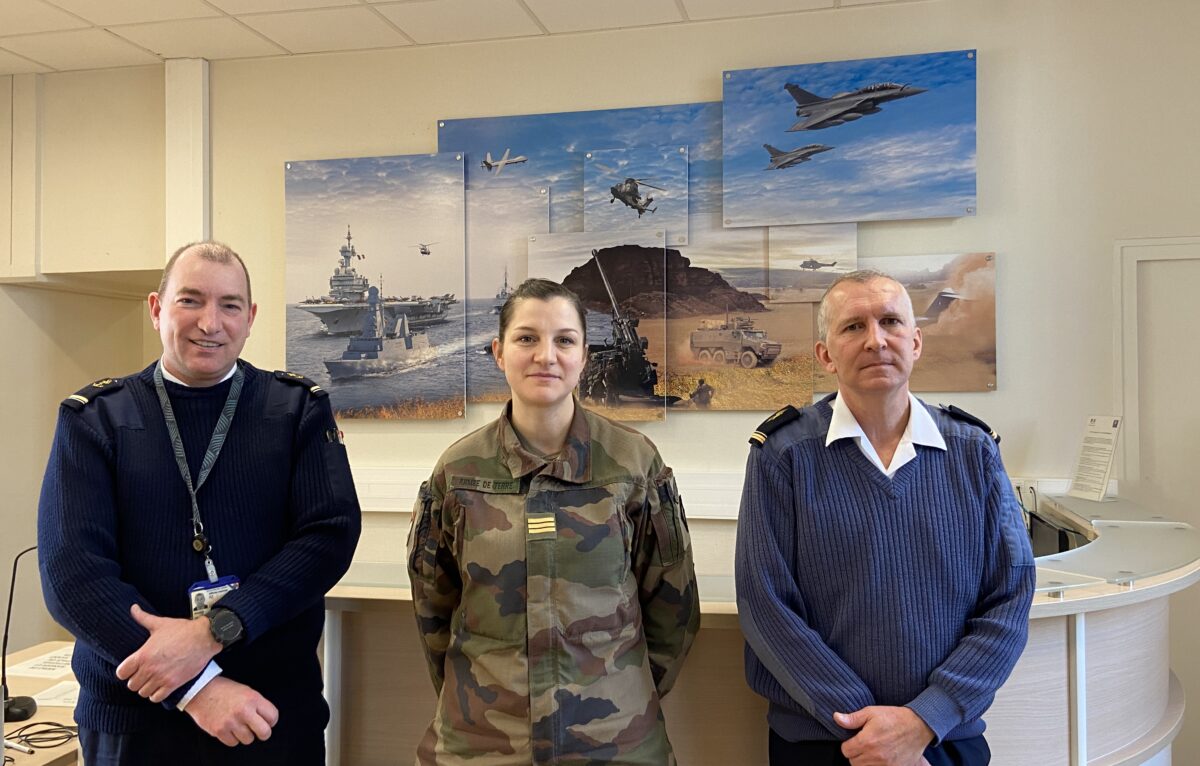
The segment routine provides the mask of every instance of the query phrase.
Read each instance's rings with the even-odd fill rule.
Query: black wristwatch
[[[210,621],[210,632],[214,640],[218,642],[223,648],[227,648],[243,637],[243,626],[241,621],[233,611],[225,608],[215,607],[207,615]]]

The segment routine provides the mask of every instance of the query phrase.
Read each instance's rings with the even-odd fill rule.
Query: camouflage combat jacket
[[[408,544],[408,562],[417,620],[438,698],[435,717],[417,751],[417,764],[548,764],[603,763],[661,765],[675,763],[659,701],[671,687],[699,627],[699,611],[689,534],[675,480],[651,442],[641,434],[582,409],[578,402],[563,453],[549,460],[524,449],[509,420],[510,404],[499,419],[450,446],[420,490]]]

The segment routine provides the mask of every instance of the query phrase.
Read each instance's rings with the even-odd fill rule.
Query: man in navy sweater
[[[985,765],[990,759],[981,718],[1024,649],[1035,576],[1030,545],[995,443],[980,422],[962,412],[931,409],[909,393],[908,381],[923,344],[908,294],[898,282],[878,272],[862,271],[843,276],[826,292],[818,312],[817,360],[839,380],[837,393],[799,411],[789,406],[769,418],[752,437],[739,518],[736,558],[738,611],[746,642],[747,683],[769,701],[769,749],[771,766],[906,766]]]
[[[85,762],[92,766],[111,764],[323,764],[323,731],[329,717],[316,652],[323,625],[323,595],[348,568],[360,531],[360,511],[344,448],[325,392],[298,375],[262,372],[239,358],[256,314],[245,264],[228,246],[206,242],[181,247],[168,262],[158,291],[148,297],[151,318],[162,339],[162,358],[138,374],[95,382],[63,402],[39,503],[39,541],[43,588],[49,610],[77,639],[72,666],[81,686],[76,715]]]

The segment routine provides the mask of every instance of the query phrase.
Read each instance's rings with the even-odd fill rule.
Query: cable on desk
[[[8,766],[10,764],[14,764],[15,760],[13,757],[5,755],[3,758],[3,762],[4,766]]]
[[[52,748],[67,744],[78,737],[78,727],[74,725],[65,725],[49,721],[40,721],[24,725],[6,733],[5,739],[34,748]]]

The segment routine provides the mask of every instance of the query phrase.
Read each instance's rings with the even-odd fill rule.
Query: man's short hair
[[[861,269],[843,275],[834,281],[823,295],[819,305],[817,317],[817,327],[818,341],[827,342],[827,335],[829,327],[828,304],[828,299],[834,289],[844,282],[852,282],[863,284],[880,279],[890,281],[899,286],[908,306],[908,317],[910,322],[915,325],[915,314],[912,307],[911,298],[903,284],[889,274],[873,269]]]
[[[246,266],[242,258],[226,244],[212,240],[205,240],[188,243],[179,248],[172,254],[164,268],[157,292],[162,296],[165,292],[170,275],[177,261],[184,253],[194,250],[198,256],[208,261],[225,265],[235,262],[240,265],[245,275],[247,290],[246,300],[249,305],[253,303],[251,294],[250,277]]]

